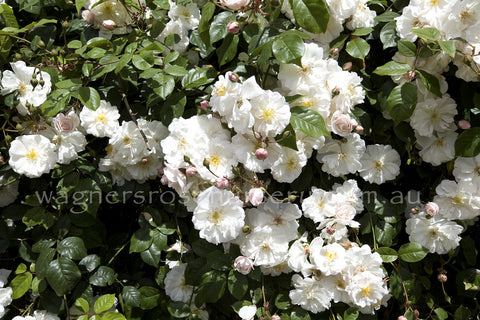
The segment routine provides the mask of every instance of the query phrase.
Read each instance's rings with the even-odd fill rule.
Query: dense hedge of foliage
[[[0,318],[5,319],[277,319],[477,319],[480,276],[476,246],[480,245],[477,218],[480,213],[480,37],[480,4],[475,0],[123,0],[0,0],[0,136]]]

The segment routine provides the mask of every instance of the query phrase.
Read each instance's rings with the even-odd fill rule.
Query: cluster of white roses
[[[418,213],[411,216],[406,223],[407,227],[406,231],[410,236],[410,241],[419,243],[430,250],[433,253],[444,254],[458,246],[461,239],[460,234],[466,226],[474,224],[480,214],[480,155],[472,158],[456,158],[453,173],[456,181],[448,180],[443,180],[436,188],[436,194],[432,202],[427,203],[425,207]],[[461,223],[465,226],[460,226],[457,222]]]
[[[8,277],[11,272],[10,270],[2,269],[0,269],[0,319],[4,316],[5,312],[5,307],[7,307],[12,301],[11,294],[12,296],[13,291],[11,287],[4,287],[8,280]]]
[[[28,315],[24,317],[22,316],[17,316],[12,319],[13,320],[60,320],[60,318],[55,314],[49,312],[45,310],[35,310],[33,314],[33,317],[32,315]]]
[[[478,35],[480,31],[480,4],[475,0],[447,0],[431,1],[413,0],[404,8],[400,17],[396,18],[397,24],[397,33],[403,39],[411,41],[415,41],[418,37],[412,31],[413,28],[434,27],[440,31],[441,40],[454,40],[458,51],[452,62],[459,68],[456,72],[456,76],[467,81],[478,81],[478,72],[480,69],[479,48],[480,41]],[[443,52],[434,56],[431,66],[431,70],[443,70],[448,69],[448,63],[453,60]],[[420,59],[419,63],[424,64],[426,60]],[[466,42],[459,40],[460,38]]]

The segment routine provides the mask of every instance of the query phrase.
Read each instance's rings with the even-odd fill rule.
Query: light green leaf
[[[20,298],[29,290],[32,283],[32,273],[28,272],[26,272],[16,276],[10,283],[9,285],[12,289],[12,293],[11,297],[12,299],[16,299]]]
[[[381,257],[383,262],[387,263],[391,262],[396,261],[398,257],[398,253],[393,249],[388,247],[381,247],[376,250],[376,251]]]
[[[412,243],[408,243],[404,244],[399,248],[398,253],[400,259],[406,262],[417,262],[422,260],[427,255],[428,251],[419,244],[414,242],[410,242]]]
[[[372,72],[378,75],[384,76],[386,75],[391,76],[398,75],[402,75],[412,70],[412,68],[410,65],[393,61],[390,61],[385,64],[376,68],[376,69]]]
[[[81,87],[78,92],[78,97],[84,106],[85,106],[90,109],[95,110],[100,106],[100,96],[97,90],[92,87]]]
[[[394,88],[389,95],[387,99],[387,109],[394,122],[396,126],[401,122],[410,118],[416,106],[417,102],[417,87],[409,83],[404,83]]]
[[[322,116],[317,112],[310,108],[303,106],[296,106],[291,109],[291,117],[290,122],[293,127],[294,128],[303,132],[311,137],[330,136],[330,134],[326,128],[324,120]]]
[[[397,47],[400,53],[407,57],[415,57],[417,53],[417,50],[416,45],[412,42],[404,40],[399,40],[397,44]]]
[[[272,46],[272,50],[274,55],[276,59],[283,63],[294,63],[300,66],[301,64],[301,58],[304,53],[304,43],[301,37],[292,33],[288,33],[273,42]]]
[[[115,294],[105,294],[100,297],[95,301],[94,308],[95,313],[99,314],[108,310],[114,306],[115,300]]]
[[[416,29],[412,29],[412,32],[422,39],[433,41],[437,41],[440,37],[440,33],[436,28],[430,27],[428,28]]]
[[[439,41],[440,48],[450,56],[453,58],[455,58],[456,51],[456,47],[455,42],[451,41]]]
[[[315,33],[321,33],[326,31],[328,23],[330,16],[330,12],[327,4],[325,0],[289,0],[290,5],[292,9],[295,19],[297,25],[310,32]]]
[[[77,298],[75,302],[75,306],[80,309],[83,313],[87,313],[89,310],[89,305],[88,301],[83,298]]]
[[[364,39],[360,38],[355,38],[347,43],[346,48],[346,50],[351,56],[355,58],[361,59],[363,60],[369,52],[370,50],[370,45]]]

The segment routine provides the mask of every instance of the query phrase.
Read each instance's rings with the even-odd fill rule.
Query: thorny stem
[[[141,133],[142,137],[143,138],[148,151],[151,151],[151,148],[148,142],[148,140],[144,132],[139,126],[134,114],[129,104],[125,93],[123,93],[122,96],[128,111],[132,119],[140,133]]]

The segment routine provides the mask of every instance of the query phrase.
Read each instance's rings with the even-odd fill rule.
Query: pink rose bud
[[[206,100],[204,100],[200,102],[200,106],[203,110],[207,110],[207,109],[209,106],[209,102]]]
[[[343,70],[347,71],[351,70],[352,66],[353,66],[352,62],[346,62],[343,66]]]
[[[247,275],[253,268],[253,262],[250,258],[243,256],[239,256],[235,259],[234,264],[234,266],[235,270],[244,275]]]
[[[249,191],[248,196],[248,200],[253,206],[257,206],[261,203],[262,203],[264,196],[263,190],[260,188],[251,188]]]
[[[166,175],[163,175],[160,181],[163,185],[167,185],[168,183],[168,179]]]
[[[333,115],[331,119],[332,130],[334,133],[339,135],[343,137],[347,136],[351,133],[353,126],[354,123],[351,118],[347,115],[337,111]]]
[[[0,162],[4,162],[4,160],[3,156],[0,156]]]
[[[275,314],[271,317],[271,320],[281,320],[281,317]]]
[[[146,158],[144,158],[140,161],[145,164],[148,163],[148,159]]]
[[[82,17],[86,22],[90,24],[94,24],[95,18],[95,14],[89,10],[84,10],[86,11],[82,11]]]
[[[236,73],[230,72],[228,74],[228,78],[231,80],[229,81],[236,82],[239,80],[238,75],[234,74]]]
[[[215,186],[219,189],[225,189],[229,184],[229,183],[228,179],[224,178],[218,178],[215,182]]]
[[[447,279],[448,279],[446,275],[442,273],[443,274],[439,274],[437,278],[439,282],[445,283],[446,281],[447,283]]]
[[[409,320],[404,316],[400,316],[396,319],[399,320]]]
[[[332,51],[332,55],[334,56],[338,55],[340,50],[338,49],[340,48],[336,48]]]
[[[412,214],[418,214],[419,212],[418,208],[412,208],[411,211]]]
[[[195,176],[197,172],[196,168],[194,166],[190,166],[186,168],[186,175],[189,176]]]
[[[73,131],[78,125],[79,121],[78,116],[74,113],[68,116],[63,115],[65,114],[59,113],[53,120],[53,125],[58,132],[62,132],[65,133]]]
[[[329,235],[333,235],[335,232],[335,228],[333,227],[327,227],[327,232]]]
[[[106,29],[110,30],[114,30],[115,24],[116,23],[112,20],[105,20],[102,22],[102,26]]]
[[[427,216],[432,216],[432,217],[438,213],[439,211],[439,205],[434,202],[428,202],[425,207],[424,211]]]
[[[268,156],[268,151],[266,149],[262,148],[259,148],[255,151],[255,155],[257,159],[262,160],[266,159]]]
[[[222,0],[220,1],[222,5],[232,10],[236,10],[240,9],[245,6],[251,1],[249,0]]]
[[[415,75],[416,75],[414,70],[412,70],[408,72],[405,75],[405,76],[408,81],[412,81],[415,77]]]
[[[220,116],[218,114],[214,113],[213,113],[210,115],[214,118],[218,118],[219,120]]]
[[[340,93],[340,89],[336,87],[332,90],[332,97],[338,96]]]
[[[227,30],[231,33],[235,34],[239,32],[240,28],[239,27],[239,23],[236,21],[232,21],[227,24]]]
[[[355,128],[355,131],[359,134],[363,133],[364,129],[363,126],[359,125],[358,124]]]
[[[460,120],[458,124],[461,129],[466,130],[471,128],[471,126],[470,122],[469,122],[465,120]]]

